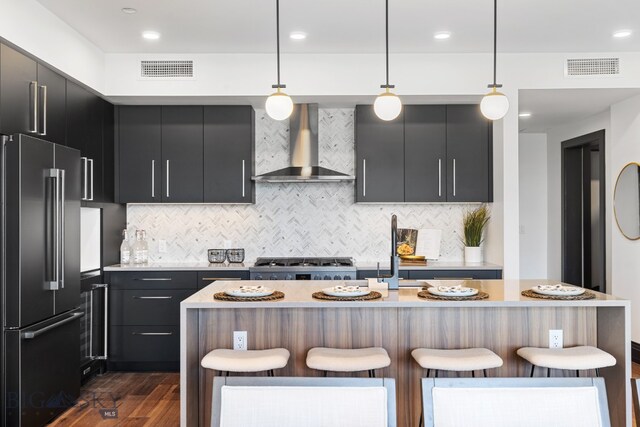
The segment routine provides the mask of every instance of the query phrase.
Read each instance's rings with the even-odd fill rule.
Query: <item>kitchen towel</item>
[[[442,229],[419,229],[415,254],[424,256],[430,260],[438,260],[440,256],[440,252],[442,233]]]

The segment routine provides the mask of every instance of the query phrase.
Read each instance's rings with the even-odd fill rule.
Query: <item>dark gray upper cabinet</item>
[[[0,133],[7,134],[24,133],[36,136],[38,132],[37,126],[38,118],[38,100],[37,65],[36,61],[5,45],[0,45]]]
[[[404,135],[405,139],[404,158],[404,174],[405,202],[447,202],[446,180],[447,162],[447,138],[446,105],[413,105],[405,107],[404,118],[405,122]]]
[[[115,199],[115,191],[114,184],[115,180],[114,171],[115,164],[114,141],[114,129],[115,125],[114,116],[114,105],[104,100],[101,100],[102,116],[102,142],[103,176],[103,182],[102,201],[108,203],[113,203]]]
[[[205,106],[204,114],[204,203],[253,203],[255,199],[254,183],[251,179],[254,169],[254,142],[255,138],[254,121],[254,109],[250,106]]]
[[[118,111],[119,183],[118,187],[120,203],[156,203],[161,201],[161,132],[161,106],[120,106]]]
[[[39,92],[39,110],[38,121],[39,133],[40,137],[52,142],[65,145],[66,141],[66,79],[62,76],[42,65],[38,64],[37,69]]]
[[[492,187],[492,123],[483,117],[477,105],[447,105],[447,202],[489,202],[493,200]]]
[[[402,114],[395,120],[388,122],[383,121],[376,116],[372,105],[357,105],[355,113],[356,165],[356,202],[404,202],[404,118]]]
[[[197,203],[203,201],[203,106],[163,106],[161,122],[162,134],[162,184],[162,202],[183,203]]]

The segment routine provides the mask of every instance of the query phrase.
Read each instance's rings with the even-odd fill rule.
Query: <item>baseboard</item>
[[[632,341],[631,345],[632,353],[632,361],[635,363],[640,363],[640,344]]]

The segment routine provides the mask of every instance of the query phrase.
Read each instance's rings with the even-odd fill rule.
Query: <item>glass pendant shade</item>
[[[502,92],[497,92],[494,87],[492,92],[484,96],[481,102],[480,107],[482,113],[488,120],[500,120],[506,115],[509,109],[509,102],[507,97]]]
[[[293,109],[293,102],[290,96],[285,93],[278,91],[272,94],[268,97],[266,101],[265,108],[267,113],[272,119],[280,121],[289,118],[292,113]]]
[[[374,103],[374,112],[380,119],[385,121],[389,121],[393,120],[399,116],[402,110],[402,103],[399,97],[392,93],[387,90],[381,94],[377,97]]]

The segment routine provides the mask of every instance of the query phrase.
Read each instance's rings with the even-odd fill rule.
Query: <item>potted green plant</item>
[[[483,259],[482,254],[481,245],[484,240],[483,234],[490,218],[490,209],[484,204],[477,208],[466,212],[463,217],[463,221],[464,237],[463,242],[465,246],[464,251],[465,263],[481,263]]]

